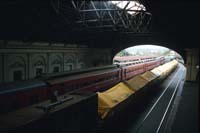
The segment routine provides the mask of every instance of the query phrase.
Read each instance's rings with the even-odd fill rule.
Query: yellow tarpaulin
[[[152,71],[151,69],[151,72],[158,76],[161,76],[162,72],[156,68],[155,67]]]
[[[137,91],[147,85],[149,81],[145,79],[139,75],[137,76],[136,76],[129,80],[127,82],[131,88],[133,90]]]
[[[144,79],[149,81],[149,82],[157,78],[158,76],[149,71],[145,72],[145,73],[141,75]]]
[[[164,66],[159,66],[157,69],[161,71],[161,77],[166,77],[167,75],[167,65],[162,65]]]
[[[110,89],[106,91],[102,92],[97,92],[98,96],[98,112],[102,119],[104,119],[112,109],[114,107],[118,104],[125,100],[126,99],[131,95],[135,92],[134,91],[128,88],[125,84],[121,82]]]
[[[173,71],[176,67],[178,63],[176,60],[175,60],[168,62],[158,67],[153,69],[152,71],[151,69],[151,72],[161,77],[158,78],[163,79],[164,78],[172,72],[172,69]]]

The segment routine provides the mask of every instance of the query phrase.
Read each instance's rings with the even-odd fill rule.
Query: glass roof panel
[[[137,10],[135,11],[126,11],[130,14],[133,15],[137,13],[136,11],[142,11],[140,10],[146,11],[146,8],[141,4],[135,1],[111,1],[111,3],[122,9],[131,10]]]

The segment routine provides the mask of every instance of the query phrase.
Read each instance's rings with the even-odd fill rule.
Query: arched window
[[[73,55],[67,55],[66,57],[65,55],[64,69],[64,71],[69,71],[74,70],[74,63],[75,65],[74,61],[75,59]]]
[[[40,76],[41,74],[46,72],[46,62],[45,57],[44,57],[40,55],[38,55],[38,57],[37,55],[33,61],[33,65],[34,77]]]
[[[51,68],[51,72],[60,72],[61,70],[62,63],[62,59],[61,56],[57,55],[56,55],[52,57],[53,59],[50,65],[52,66],[50,66]]]
[[[25,59],[21,56],[14,56],[10,57],[10,59],[8,59],[9,66],[8,71],[9,74],[7,75],[9,76],[7,80],[10,81],[14,81],[25,80],[25,73],[26,75],[25,70],[26,66],[25,65]]]
[[[78,60],[78,64],[77,69],[83,69],[85,66],[82,58],[79,58]]]

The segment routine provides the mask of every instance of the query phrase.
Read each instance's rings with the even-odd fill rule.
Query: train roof
[[[117,66],[114,70],[113,68],[108,69],[104,69],[96,71],[86,72],[88,73],[82,73],[74,75],[64,75],[57,77],[50,77],[47,79],[46,80],[47,83],[50,84],[55,84],[60,83],[71,80],[86,78],[92,76],[96,76],[105,74],[109,72],[114,72],[119,70],[121,68],[117,68]]]
[[[58,78],[66,76],[71,76],[78,75],[91,72],[95,72],[96,71],[110,69],[117,68],[117,65],[109,65],[105,66],[93,67],[90,68],[75,70],[63,72],[53,73],[44,74],[39,77],[40,78],[44,80],[46,80],[54,78]]]
[[[14,82],[2,84],[0,84],[0,94],[11,93],[11,92],[22,91],[28,89],[29,89],[37,87],[41,87],[46,86],[46,83],[42,81],[37,79],[32,79],[34,80],[20,81]]]
[[[114,57],[114,60],[119,61],[127,61],[138,60],[142,59],[140,60],[147,59],[155,58],[158,56],[125,56],[119,57],[121,56],[118,56]]]

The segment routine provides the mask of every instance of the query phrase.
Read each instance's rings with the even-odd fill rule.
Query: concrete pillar
[[[62,55],[62,67],[61,72],[64,72],[65,61],[64,54],[63,52]]]
[[[0,83],[4,82],[3,81],[3,61],[2,57],[3,59],[3,54],[1,54],[0,57]]]
[[[34,76],[33,63],[33,58],[34,54],[32,53],[30,53],[29,56],[29,69],[28,67],[29,75],[29,79],[30,79],[34,78],[33,74]]]
[[[186,49],[186,63],[187,71],[186,80],[189,81],[196,81],[198,71],[199,71],[197,68],[198,65],[199,67],[199,50],[198,48],[196,49]]]
[[[27,70],[26,69],[27,73],[27,77],[26,75],[27,79],[30,79],[30,53],[27,53],[27,68],[26,66]]]
[[[47,55],[46,59],[46,63],[45,66],[46,64],[46,69],[45,73],[52,73],[50,72],[52,65],[51,67],[50,61],[51,63],[50,58],[50,53],[45,53],[47,54],[46,57]]]
[[[5,55],[6,54],[2,53],[2,82],[5,82]]]

